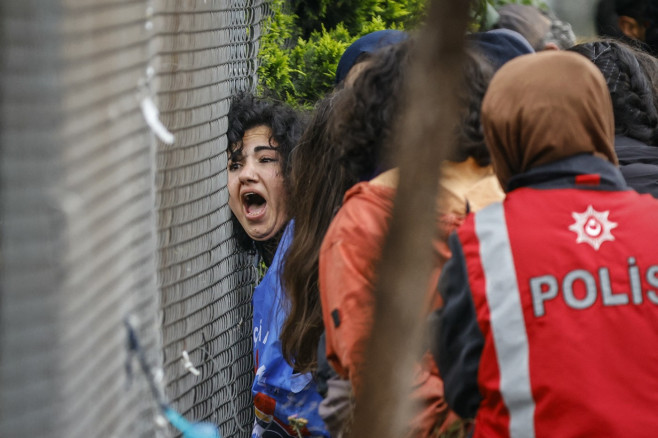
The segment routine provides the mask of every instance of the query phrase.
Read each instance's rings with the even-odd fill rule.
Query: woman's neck
[[[286,226],[284,226],[276,235],[269,239],[264,241],[255,241],[255,246],[259,254],[267,267],[271,265],[279,243],[283,234],[285,230]]]

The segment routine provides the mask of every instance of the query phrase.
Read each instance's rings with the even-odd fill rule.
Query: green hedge
[[[258,75],[259,79],[259,92],[289,103],[295,106],[312,107],[316,101],[332,89],[337,63],[347,47],[358,38],[373,31],[387,29],[409,29],[416,25],[422,17],[424,4],[423,0],[358,0],[305,2],[306,9],[299,0],[291,5],[292,11],[296,8],[307,10],[306,15],[301,16],[286,9],[289,5],[283,0],[271,0],[270,5],[272,13],[265,26],[265,31],[260,42]]]
[[[296,107],[310,108],[319,99],[332,89],[337,64],[345,49],[354,41],[365,34],[378,30],[388,29],[411,30],[420,24],[424,16],[425,0],[291,0],[269,0],[271,14],[264,27],[264,31],[260,41],[258,76],[258,92],[288,103]],[[497,20],[496,8],[509,3],[519,3],[546,7],[543,0],[473,0],[474,6],[472,16],[471,31],[486,29]]]

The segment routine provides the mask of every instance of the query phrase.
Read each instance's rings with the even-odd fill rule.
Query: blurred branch
[[[351,437],[401,438],[408,432],[412,409],[408,402],[414,366],[420,354],[423,325],[424,304],[433,260],[432,241],[436,231],[437,219],[434,206],[437,195],[440,164],[455,141],[453,135],[457,117],[455,90],[460,86],[464,36],[469,18],[470,1],[436,0],[430,2],[427,21],[417,40],[414,59],[407,86],[406,106],[396,133],[397,144],[401,146],[398,158],[401,175],[389,235],[384,247],[379,271],[374,327],[367,351],[363,389],[357,401]]]

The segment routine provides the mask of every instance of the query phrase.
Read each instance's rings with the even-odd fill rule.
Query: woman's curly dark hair
[[[588,58],[600,69],[607,83],[612,100],[615,123],[615,133],[635,139],[649,145],[658,145],[658,61],[649,54],[618,41],[602,40],[577,45],[569,49]]]
[[[290,193],[290,169],[289,158],[292,151],[296,145],[304,129],[306,117],[289,106],[279,101],[254,95],[248,92],[244,92],[234,96],[232,100],[228,115],[228,128],[227,133],[228,145],[227,152],[229,157],[234,153],[242,148],[242,139],[246,131],[252,128],[263,125],[269,127],[272,132],[270,140],[276,142],[281,159],[281,166],[286,190]],[[254,250],[254,243],[244,231],[234,215],[232,215],[236,239],[240,247],[245,250]]]
[[[404,42],[382,48],[373,54],[368,60],[369,65],[358,76],[351,89],[339,96],[329,129],[333,140],[341,152],[339,161],[357,181],[371,179],[377,172],[390,167],[391,155],[389,149],[389,144],[396,121],[401,112],[405,74],[408,69],[411,39]]]
[[[284,357],[300,372],[314,371],[317,365],[317,347],[324,328],[318,285],[318,269],[319,253],[323,238],[347,190],[360,180],[367,179],[383,167],[381,159],[389,157],[385,147],[393,131],[394,121],[401,109],[399,104],[403,81],[402,71],[407,68],[408,42],[381,49],[366,60],[369,64],[359,75],[352,86],[344,87],[320,101],[316,107],[313,119],[294,153],[292,178],[293,182],[292,210],[295,218],[295,234],[288,251],[282,277],[285,290],[290,302],[290,310],[280,335]]]
[[[320,248],[325,234],[337,210],[341,205],[344,194],[358,180],[349,176],[338,160],[338,150],[328,131],[328,123],[335,110],[335,104],[341,94],[348,91],[343,89],[320,100],[316,105],[312,118],[291,157],[292,170],[290,179],[292,183],[290,209],[295,221],[295,231],[287,253],[282,275],[283,288],[289,300],[290,308],[280,334],[281,346],[284,358],[300,372],[314,371],[317,366],[317,347],[324,328],[318,285],[318,268]]]
[[[453,149],[447,159],[456,162],[462,162],[470,157],[474,158],[479,166],[488,166],[491,162],[490,154],[486,145],[480,119],[482,102],[490,81],[494,73],[493,65],[483,56],[474,50],[466,50],[463,67],[463,83],[458,91],[459,107],[461,112],[457,129],[457,147]]]
[[[369,59],[370,64],[356,80],[351,91],[343,95],[340,102],[336,104],[337,113],[332,122],[331,138],[342,148],[341,162],[347,169],[349,174],[358,180],[368,180],[381,171],[391,167],[392,132],[403,105],[403,88],[413,43],[411,39],[402,43],[382,49]],[[455,128],[459,146],[446,158],[451,161],[460,162],[472,156],[481,167],[491,163],[489,152],[486,146],[480,120],[481,103],[494,72],[493,65],[474,50],[467,49],[463,69],[463,83],[459,90],[460,114],[459,123]]]
[[[242,147],[242,138],[247,130],[260,125],[268,126],[272,131],[271,139],[278,144],[278,150],[282,159],[282,169],[284,178],[289,179],[290,167],[288,163],[290,154],[301,136],[305,125],[304,121],[305,117],[286,104],[267,98],[259,97],[247,92],[236,95],[232,100],[228,116],[228,129],[227,134],[229,155]]]
[[[348,189],[360,180],[368,179],[391,165],[389,147],[396,119],[402,110],[404,83],[412,41],[407,41],[378,51],[367,60],[368,64],[351,87],[342,88],[318,103],[313,118],[293,154],[292,161],[292,184],[291,209],[295,218],[295,233],[287,253],[282,276],[283,285],[290,303],[290,309],[280,335],[284,358],[300,372],[314,371],[317,364],[317,346],[324,327],[318,288],[318,265],[320,248],[325,234]],[[464,75],[464,86],[459,92],[462,108],[461,123],[455,128],[462,150],[450,160],[461,161],[472,155],[480,162],[489,162],[489,153],[485,146],[479,119],[481,101],[494,70],[484,58],[468,52]]]

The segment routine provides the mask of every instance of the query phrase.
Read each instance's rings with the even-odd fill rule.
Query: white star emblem
[[[617,223],[613,222],[608,219],[609,211],[598,212],[590,205],[584,213],[571,213],[575,223],[569,226],[569,229],[577,234],[577,238],[576,243],[588,243],[597,251],[605,241],[615,241],[614,237],[611,233],[612,229],[618,227]]]

